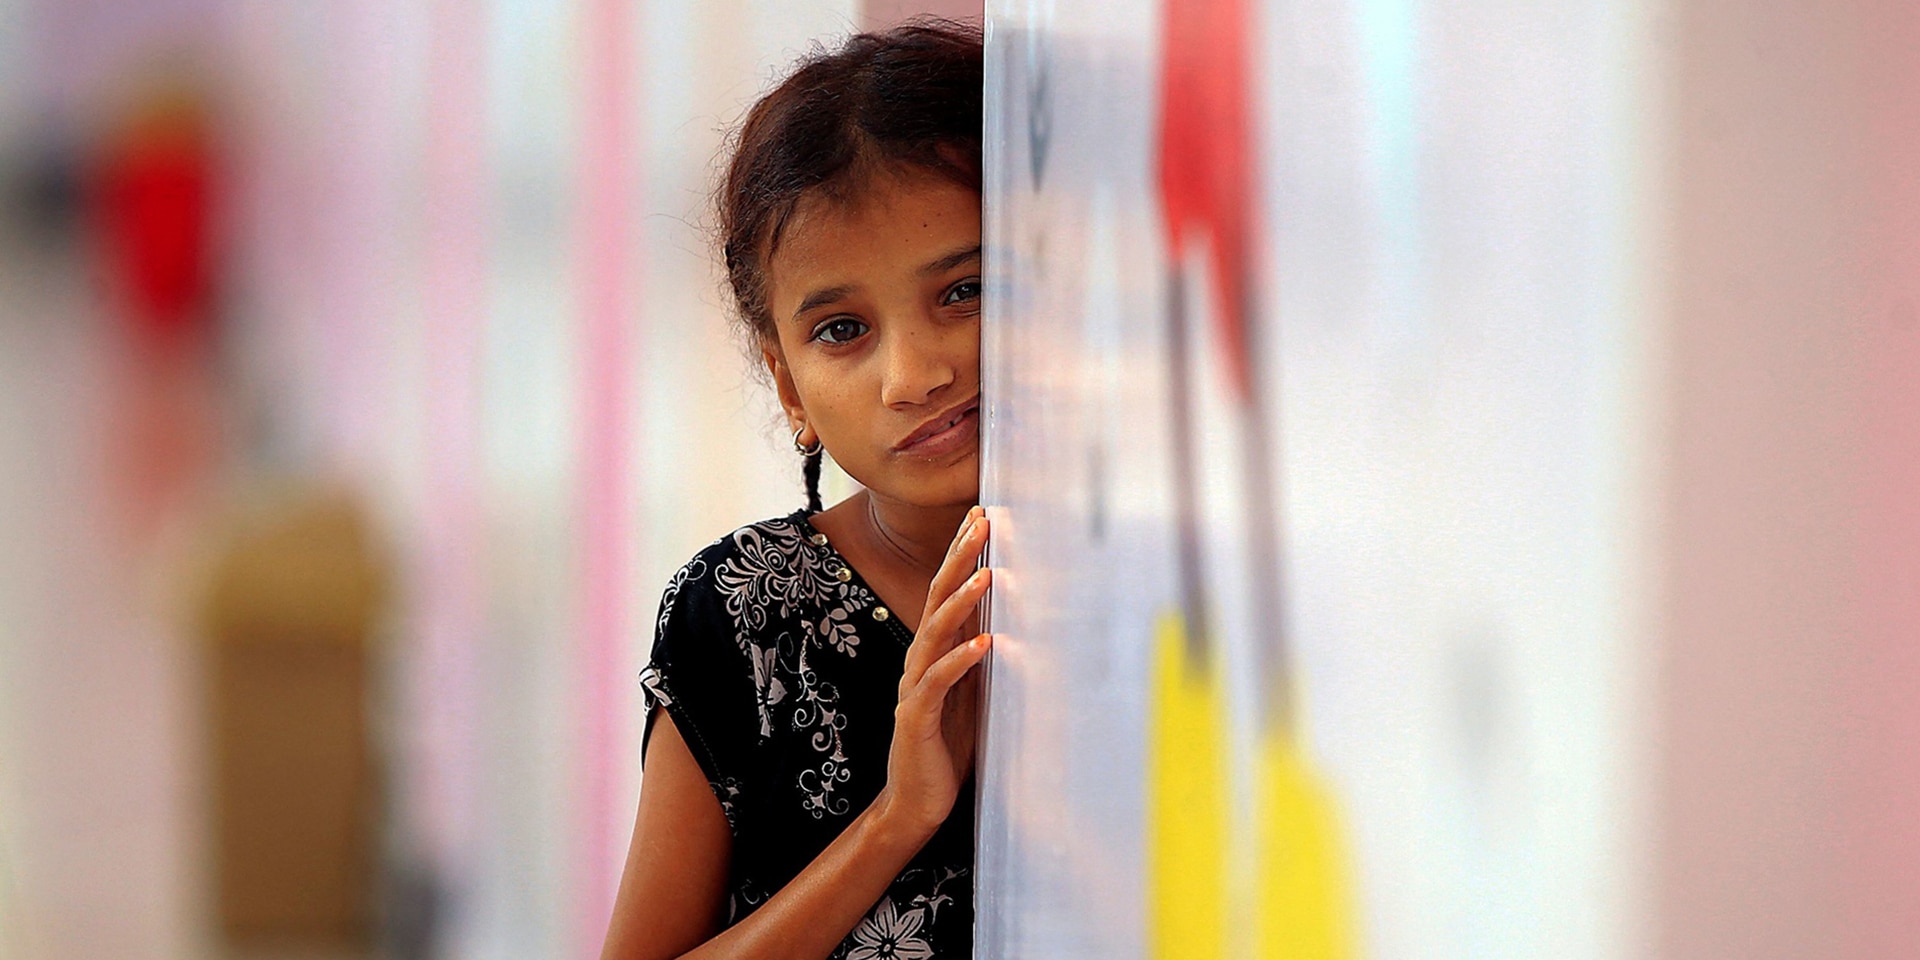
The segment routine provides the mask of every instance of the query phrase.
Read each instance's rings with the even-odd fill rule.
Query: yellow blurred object
[[[1217,960],[1228,953],[1228,887],[1229,779],[1224,698],[1210,663],[1196,663],[1189,650],[1183,617],[1172,611],[1159,617],[1155,634],[1155,674],[1148,765],[1150,943],[1154,960]],[[1345,960],[1355,955],[1347,878],[1338,818],[1331,794],[1306,763],[1290,730],[1275,727],[1264,735],[1257,774],[1258,887],[1254,924],[1261,960]]]
[[[1265,960],[1342,960],[1354,956],[1347,875],[1340,837],[1340,825],[1331,794],[1307,764],[1291,731],[1276,726],[1266,732],[1261,749],[1258,789],[1259,865],[1258,929],[1259,956]]]
[[[1183,617],[1176,611],[1163,614],[1156,625],[1154,679],[1149,721],[1148,787],[1148,848],[1149,944],[1154,960],[1217,960],[1226,956],[1226,843],[1228,816],[1228,777],[1224,704],[1209,662],[1194,663],[1189,651]]]

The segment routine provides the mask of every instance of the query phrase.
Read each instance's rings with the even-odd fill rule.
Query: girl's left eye
[[[959,303],[975,301],[981,297],[981,283],[977,278],[962,281],[949,288],[941,303],[942,306],[949,306]]]
[[[848,317],[839,317],[824,323],[814,331],[813,339],[830,344],[845,344],[864,334],[868,328],[864,322]]]

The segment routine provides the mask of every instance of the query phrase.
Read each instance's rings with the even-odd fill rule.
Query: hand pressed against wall
[[[975,568],[987,542],[988,522],[981,507],[973,507],[933,581],[914,641],[907,652],[888,763],[888,782],[879,801],[894,816],[931,834],[948,816],[973,765],[978,711],[978,679],[972,670],[989,651],[991,636],[973,633],[974,613],[991,584],[991,570]]]

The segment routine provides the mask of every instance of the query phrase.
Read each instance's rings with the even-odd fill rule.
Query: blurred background
[[[0,960],[595,957],[639,790],[636,675],[666,577],[716,534],[801,505],[798,460],[727,319],[705,211],[725,130],[809,46],[921,12],[979,18],[979,2],[886,0],[0,0]],[[1253,24],[1265,263],[1285,330],[1282,481],[1313,738],[1356,836],[1364,954],[1387,956],[1920,957],[1920,222],[1920,7],[1907,0],[1221,1]],[[1083,404],[1120,388],[1121,346],[1158,349],[1159,215],[1150,192],[1163,3],[994,0],[990,63],[1018,128],[989,145],[989,218],[1025,311],[1032,378],[1003,384],[1037,423],[1101,412],[1121,453],[1157,456],[1135,406]],[[1011,893],[982,909],[1014,938],[1138,931],[1138,900],[1059,886],[1061,913]],[[1023,445],[1003,488],[1069,499],[1121,460],[1059,458],[1041,429],[998,434]],[[1107,674],[1054,673],[1063,688],[1098,700],[1144,660],[1139,630],[1074,620]],[[1034,565],[1027,583],[1111,587],[1100,565]],[[1058,548],[1076,508],[1032,515],[1025,543]],[[1094,592],[1047,589],[1029,602],[1063,618]],[[1033,679],[1046,657],[995,659],[996,678]],[[1090,806],[1134,796],[1104,781],[1072,788]]]
[[[797,460],[731,332],[707,245],[706,201],[723,133],[752,98],[811,44],[928,9],[978,18],[979,6],[846,1],[364,0],[270,5],[232,0],[0,0],[0,958],[596,956],[638,789],[635,677],[660,589],[673,568],[720,531],[801,505]]]

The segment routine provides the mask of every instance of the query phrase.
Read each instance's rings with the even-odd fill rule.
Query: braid
[[[822,508],[819,484],[822,467],[823,454],[817,450],[810,454],[806,454],[803,459],[803,473],[807,496],[807,509],[809,514],[821,512]]]

